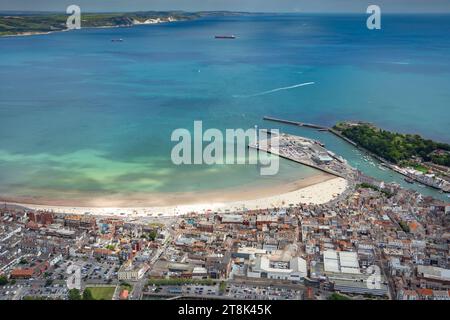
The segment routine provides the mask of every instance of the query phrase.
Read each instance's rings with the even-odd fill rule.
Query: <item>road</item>
[[[130,295],[129,300],[141,300],[143,294],[143,290],[146,284],[148,279],[144,273],[144,276],[138,281],[133,282],[133,289]],[[162,247],[158,249],[154,256],[151,259],[149,263],[150,267],[149,269],[150,271],[152,267],[166,250],[172,239],[172,235],[169,235]]]

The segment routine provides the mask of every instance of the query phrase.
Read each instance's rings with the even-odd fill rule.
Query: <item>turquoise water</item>
[[[367,120],[387,129],[415,133],[444,142],[450,142],[450,16],[384,16],[382,31],[370,31],[365,28],[365,16],[349,15],[266,15],[254,16],[209,18],[186,22],[108,29],[84,29],[77,31],[27,37],[0,38],[0,195],[68,197],[75,194],[87,195],[144,192],[193,192],[259,184],[278,184],[313,175],[316,171],[282,160],[280,174],[274,177],[260,177],[258,166],[175,166],[170,162],[171,132],[178,127],[192,129],[194,120],[203,120],[203,128],[252,128],[255,124],[323,140],[328,148],[340,154],[364,172],[387,181],[395,181],[441,198],[446,197],[430,189],[404,184],[402,178],[365,161],[357,151],[326,133],[263,122],[262,117],[266,115],[328,125],[340,120]],[[236,34],[236,40],[215,40],[215,34]],[[284,90],[276,90],[307,82],[315,84]],[[114,38],[123,38],[124,42],[110,42]]]

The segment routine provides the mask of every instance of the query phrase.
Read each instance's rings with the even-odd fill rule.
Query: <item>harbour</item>
[[[431,177],[414,174],[413,170],[409,170],[401,167],[377,155],[370,151],[348,138],[343,135],[338,131],[333,128],[310,123],[306,123],[298,121],[295,121],[277,118],[269,116],[264,116],[263,120],[271,121],[280,123],[285,124],[314,129],[321,131],[328,132],[334,135],[342,140],[359,149],[365,153],[379,161],[381,165],[398,173],[405,177],[404,180],[409,184],[415,181],[425,186],[438,190],[442,192],[449,192],[450,190],[446,185],[439,184]],[[307,163],[301,163],[307,165]],[[318,169],[321,170],[320,166]]]

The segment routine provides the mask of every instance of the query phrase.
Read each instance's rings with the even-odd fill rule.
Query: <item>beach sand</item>
[[[227,212],[284,207],[304,203],[321,204],[333,200],[347,188],[347,180],[323,173],[291,183],[262,189],[243,189],[199,193],[167,194],[147,196],[147,200],[139,197],[123,199],[103,197],[79,201],[75,207],[73,200],[40,200],[32,199],[17,201],[10,199],[2,199],[1,202],[17,205],[36,210],[46,210],[60,213],[77,214],[87,214],[103,216],[132,216],[136,217],[169,216],[181,215],[192,212],[202,213],[211,212]]]

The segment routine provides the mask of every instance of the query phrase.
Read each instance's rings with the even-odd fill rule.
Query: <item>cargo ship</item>
[[[237,38],[233,35],[216,35],[215,38],[218,39],[234,39]]]

